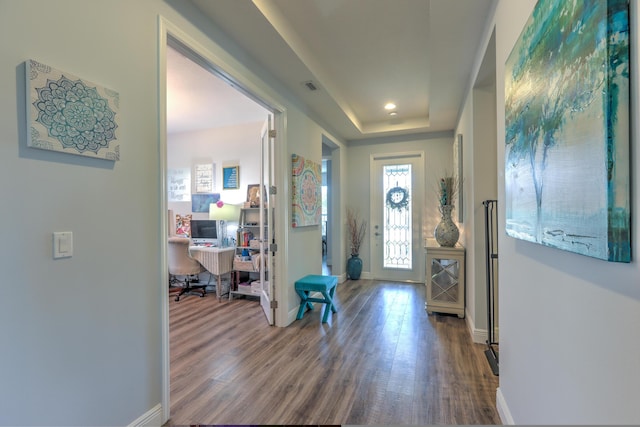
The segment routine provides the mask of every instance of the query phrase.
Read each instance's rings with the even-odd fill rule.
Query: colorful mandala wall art
[[[292,227],[319,225],[321,220],[322,201],[321,198],[321,164],[305,159],[301,156],[294,154],[292,156]]]
[[[119,109],[119,93],[79,78],[69,73],[60,71],[34,60],[28,60],[26,64],[27,106],[27,145],[31,147],[116,161],[120,159],[119,143],[117,139],[117,116]]]

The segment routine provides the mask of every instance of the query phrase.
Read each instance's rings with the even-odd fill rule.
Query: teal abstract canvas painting
[[[505,200],[506,234],[512,237],[609,261],[631,262],[630,208],[629,109],[629,16],[627,0],[587,0],[572,2],[561,0],[539,0],[505,64]]]

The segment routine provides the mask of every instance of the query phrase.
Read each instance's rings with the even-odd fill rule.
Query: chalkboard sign
[[[239,166],[234,166],[232,167],[223,167],[223,189],[239,189]]]

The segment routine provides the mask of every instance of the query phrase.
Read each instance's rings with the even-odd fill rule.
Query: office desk
[[[203,265],[206,270],[217,278],[216,292],[216,296],[220,302],[221,300],[221,275],[229,273],[233,270],[233,262],[235,254],[235,248],[231,247],[221,248],[217,247],[197,246],[190,246],[189,251],[192,257]]]

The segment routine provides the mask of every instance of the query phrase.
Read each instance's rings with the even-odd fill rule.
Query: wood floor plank
[[[484,346],[472,343],[464,321],[449,315],[428,315],[424,310],[424,285],[359,280],[345,282],[338,286],[335,299],[338,312],[330,314],[328,323],[320,323],[324,307],[321,303],[287,328],[268,327],[258,302],[248,299],[218,302],[213,295],[183,297],[178,303],[170,299],[171,417],[167,425],[222,424],[302,425],[381,424],[427,425],[434,424],[499,424],[499,418],[495,406],[495,393],[498,383],[484,357]]]

